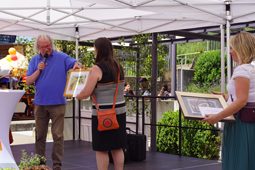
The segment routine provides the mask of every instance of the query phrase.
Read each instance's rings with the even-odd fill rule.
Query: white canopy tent
[[[230,23],[236,23],[254,21],[255,15],[255,0],[191,0],[102,0],[43,0],[39,1],[29,0],[10,0],[2,3],[0,10],[0,34],[18,35],[25,36],[35,37],[39,34],[49,34],[55,39],[78,41],[94,39],[104,36],[107,37],[115,37],[129,35],[167,31],[208,26],[227,25],[227,46],[229,43]],[[228,61],[228,66],[230,65],[229,46],[227,47]],[[228,71],[228,79],[230,79],[230,68]]]
[[[42,1],[26,0],[22,1],[16,0],[2,2],[0,10],[0,21],[1,25],[0,30],[0,34],[6,34],[27,36],[36,37],[40,32],[50,34],[54,39],[69,40],[75,41],[76,37],[80,40],[96,39],[98,37],[103,36],[112,37],[145,33],[185,29],[190,28],[226,24],[226,21],[233,23],[245,22],[254,20],[255,14],[255,2],[252,0],[233,0],[233,2],[226,0],[188,0],[184,1],[178,0],[40,0]],[[226,4],[230,3],[230,13],[226,14]],[[79,27],[79,35],[76,34],[76,27]]]

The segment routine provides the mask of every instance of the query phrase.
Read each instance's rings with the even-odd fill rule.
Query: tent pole
[[[221,33],[221,45],[220,43],[221,47],[221,92],[225,93],[225,29],[223,25],[221,23],[220,27]],[[221,122],[220,125],[221,130],[223,130],[224,124],[225,123]],[[220,149],[222,152],[222,141],[221,143]],[[221,160],[222,158],[222,153],[221,151],[220,158]],[[222,138],[222,134],[223,133],[219,134]]]
[[[176,85],[176,47],[177,45],[173,43],[172,43],[171,47],[172,46],[171,54],[172,52],[171,58],[172,56],[171,61],[172,64],[171,67],[172,65],[171,70],[171,96],[176,96],[175,94],[176,88],[177,90]]]
[[[79,41],[79,29],[77,25],[75,28],[76,39],[75,37],[76,41],[76,59],[78,62],[78,55],[79,57],[78,51],[79,53],[78,49]],[[80,104],[79,100],[75,98],[75,117],[77,117],[79,116],[79,111],[80,113],[79,107],[80,109]],[[77,123],[75,129],[78,129],[79,129],[78,131],[78,135],[77,132],[75,135],[75,141],[77,138],[80,139],[80,125],[79,117],[78,120],[79,123]],[[75,121],[77,121],[77,118],[75,118]],[[75,132],[77,131],[75,130]]]
[[[141,49],[137,48],[136,59],[136,67],[137,65],[136,70],[136,84],[135,93],[136,95],[140,95],[139,92],[139,82],[140,74],[138,74],[140,70],[140,63],[139,65],[140,61],[140,50]]]
[[[224,27],[221,23],[220,27],[221,31],[221,92],[225,93],[225,36],[224,31]]]
[[[228,71],[227,69],[228,73],[227,71],[228,79],[228,83],[230,81],[231,77],[231,66],[232,68],[231,64],[231,60],[229,52],[230,50],[230,43],[229,45],[230,39],[230,25],[228,20],[227,23],[227,65]]]
[[[230,52],[230,23],[227,19],[227,27],[226,25],[227,31],[227,51],[226,49],[227,55],[227,81],[229,82],[231,78],[231,66],[232,68],[231,64],[231,60],[229,52]]]
[[[9,89],[13,89],[13,83],[12,70],[11,70],[9,74]]]
[[[46,18],[47,24],[50,24],[50,0],[47,0],[47,9],[46,14],[47,14]]]
[[[226,34],[227,47],[226,51],[227,55],[227,81],[229,82],[231,78],[231,67],[232,69],[230,54],[229,55],[230,49],[230,22],[232,18],[231,14],[230,13],[231,8],[230,3],[232,1],[226,0],[225,0],[226,8],[226,30],[227,36]]]
[[[78,52],[79,38],[79,30],[77,26],[76,29],[76,59],[78,62],[78,57],[79,53],[78,55],[79,50]]]
[[[157,37],[157,33],[152,33],[152,77],[151,79],[152,91],[151,95],[153,96],[157,96],[157,72],[158,68],[157,51],[157,43],[158,45]],[[151,108],[152,114],[151,121],[152,125],[155,125],[157,122],[157,117],[156,102],[156,98],[151,98]],[[156,126],[151,126],[151,152],[156,152]]]

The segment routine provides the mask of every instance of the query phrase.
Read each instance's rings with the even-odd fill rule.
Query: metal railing
[[[145,132],[145,126],[161,126],[168,127],[179,128],[179,156],[181,156],[182,144],[182,129],[192,129],[203,130],[220,131],[220,129],[209,129],[194,127],[188,127],[182,126],[182,122],[181,119],[182,115],[182,111],[180,107],[179,108],[179,125],[177,126],[165,125],[161,125],[149,123],[145,123],[145,103],[146,99],[158,98],[163,99],[172,99],[176,100],[176,97],[172,96],[140,96],[134,95],[133,98],[135,98],[136,104],[136,122],[127,122],[125,123],[136,124],[136,129],[135,131],[137,135],[138,133],[139,122],[138,120],[139,114],[141,114],[142,120],[142,133],[144,136]],[[91,119],[93,118],[81,117],[81,102],[79,99],[78,106],[78,116],[75,116],[75,100],[74,98],[72,99],[73,105],[73,115],[70,117],[65,117],[65,119],[73,119],[73,139],[75,139],[76,132],[75,130],[76,128],[75,127],[76,125],[75,120],[78,119],[78,139],[81,139],[81,119]],[[139,99],[143,100],[142,101],[141,113],[139,113]],[[26,94],[23,96],[30,96],[35,94]],[[152,119],[152,122],[155,122],[155,120],[153,121]],[[131,97],[129,96],[124,96],[127,97]]]
[[[181,120],[182,112],[180,107],[179,110],[179,126],[161,125],[149,123],[145,123],[145,97],[147,100],[147,98],[151,99],[153,98],[157,98],[166,99],[164,98],[171,99],[175,99],[176,101],[176,97],[172,96],[167,96],[169,97],[163,96],[137,96],[136,95],[132,96],[132,97],[136,98],[136,122],[126,122],[136,124],[136,134],[138,134],[138,129],[139,123],[138,119],[139,115],[139,99],[142,99],[142,109],[141,113],[142,117],[142,133],[144,136],[145,126],[159,126],[170,127],[179,128],[179,156],[183,155],[181,153],[182,132],[182,129],[192,129],[203,130],[220,131],[219,129],[209,129],[193,127],[188,127],[182,126],[182,122]],[[80,131],[81,123],[81,119],[90,119],[92,118],[81,117],[80,102],[79,100],[79,116],[77,117],[79,120],[79,127],[78,138],[81,139],[80,135],[81,135]],[[75,125],[73,127],[73,134],[75,134]],[[73,123],[75,124],[75,117]],[[131,96],[124,96],[126,97],[130,97]],[[75,136],[73,136],[74,138],[72,139],[75,139]],[[152,121],[153,123],[153,120]]]

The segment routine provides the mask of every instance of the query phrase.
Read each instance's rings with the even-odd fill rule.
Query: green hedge
[[[182,128],[182,149],[181,154],[184,156],[188,156],[201,158],[208,159],[217,159],[219,154],[219,149],[221,142],[221,136],[218,136],[218,132],[209,130],[190,129]],[[179,128],[171,127],[157,126],[157,151],[159,152],[173,154],[179,154]],[[162,119],[156,124],[160,125],[179,126],[179,111],[173,112],[175,111],[164,112]],[[210,129],[214,129],[213,125],[202,123],[197,120],[187,120],[182,117],[182,127],[192,127]]]
[[[202,85],[205,83],[211,85],[212,83],[213,85],[215,81],[217,84],[220,80],[221,74],[221,51],[217,50],[218,51],[212,51],[201,54],[197,59],[194,69],[195,69],[194,78],[194,80],[201,84]],[[227,71],[226,58],[226,54],[225,56],[225,78],[226,76]]]

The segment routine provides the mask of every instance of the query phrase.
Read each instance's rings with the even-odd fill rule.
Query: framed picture
[[[91,69],[92,68],[89,68],[85,69],[74,69],[76,70],[71,69],[69,73],[65,89],[64,94],[63,96],[66,97],[76,97],[76,96],[85,86],[86,85],[88,76]]]
[[[205,118],[205,114],[217,114],[228,106],[225,100],[222,95],[207,94],[197,93],[184,92],[176,91],[175,94],[176,92],[177,99],[180,105],[184,118],[187,119],[201,120]],[[235,120],[234,116],[232,115],[228,117],[221,120],[221,122],[234,122]]]

